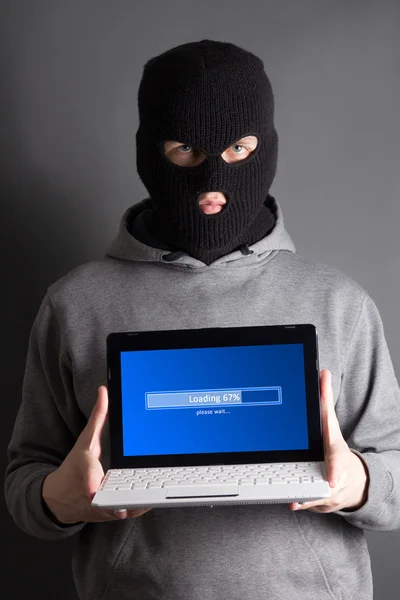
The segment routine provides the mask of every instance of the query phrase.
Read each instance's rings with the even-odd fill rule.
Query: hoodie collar
[[[119,259],[141,262],[155,262],[164,263],[167,267],[175,265],[192,269],[207,269],[215,267],[243,267],[263,261],[268,257],[272,258],[278,251],[284,250],[296,253],[296,248],[285,228],[282,212],[279,203],[274,199],[270,208],[276,212],[276,222],[274,228],[268,235],[249,247],[249,252],[242,249],[237,250],[219,258],[209,266],[183,251],[176,251],[164,250],[147,246],[132,236],[130,232],[130,225],[142,210],[151,209],[151,200],[148,198],[126,209],[121,220],[118,234],[106,252],[106,256]]]

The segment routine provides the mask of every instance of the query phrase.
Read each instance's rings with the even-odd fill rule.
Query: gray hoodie
[[[23,388],[23,398],[9,446],[9,464],[6,476],[5,490],[8,509],[20,528],[32,535],[52,541],[74,535],[73,572],[80,600],[95,600],[372,600],[370,560],[363,529],[386,531],[400,528],[400,394],[377,308],[365,290],[347,276],[330,267],[301,258],[285,229],[280,206],[275,202],[277,221],[272,233],[252,246],[249,256],[237,250],[207,266],[182,252],[166,259],[170,252],[145,245],[131,236],[126,225],[150,204],[146,200],[125,211],[119,233],[103,259],[81,265],[49,287],[32,328]],[[45,476],[60,464],[86,423],[96,399],[98,386],[106,383],[105,338],[112,331],[263,325],[313,322],[319,331],[320,369],[331,369],[336,411],[344,437],[353,451],[361,453],[369,472],[370,482],[367,502],[359,511],[319,514],[308,511],[293,512],[285,505],[153,509],[140,518],[126,521],[82,524],[62,527],[53,522],[44,508],[40,490]],[[109,465],[108,429],[104,432],[102,464],[105,470]]]

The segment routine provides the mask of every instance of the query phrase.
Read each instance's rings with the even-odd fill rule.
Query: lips
[[[219,213],[222,209],[224,205],[225,204],[219,203],[206,203],[202,204],[199,204],[200,208],[204,214],[215,214]]]
[[[200,194],[199,206],[201,210],[204,214],[216,214],[221,212],[227,201],[221,193],[218,193],[214,195],[209,193]]]

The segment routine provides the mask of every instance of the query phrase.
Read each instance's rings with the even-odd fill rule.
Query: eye
[[[183,145],[179,146],[175,149],[177,150],[181,153],[187,154],[188,153],[193,152],[193,147],[189,145]]]
[[[235,143],[226,149],[221,155],[221,156],[225,162],[230,163],[242,161],[246,159],[255,149],[257,146],[258,141],[256,136],[249,135],[241,138]]]
[[[244,148],[239,144],[235,144],[230,148],[233,148],[235,153],[237,153],[237,154],[241,152]]]
[[[167,140],[164,143],[164,154],[171,162],[179,166],[188,167],[196,166],[202,162],[206,157],[206,155],[195,147],[189,144],[177,141]]]

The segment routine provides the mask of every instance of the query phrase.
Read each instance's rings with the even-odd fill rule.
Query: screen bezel
[[[281,462],[304,462],[324,460],[320,406],[319,358],[318,353],[318,336],[316,328],[313,324],[296,324],[292,325],[273,325],[242,327],[210,328],[110,333],[107,338],[107,376],[109,400],[109,418],[110,432],[111,468],[137,468],[260,463]],[[123,449],[121,372],[121,352],[151,350],[263,345],[288,344],[300,344],[304,346],[304,362],[309,448],[300,450],[186,454],[138,456],[124,456]]]

